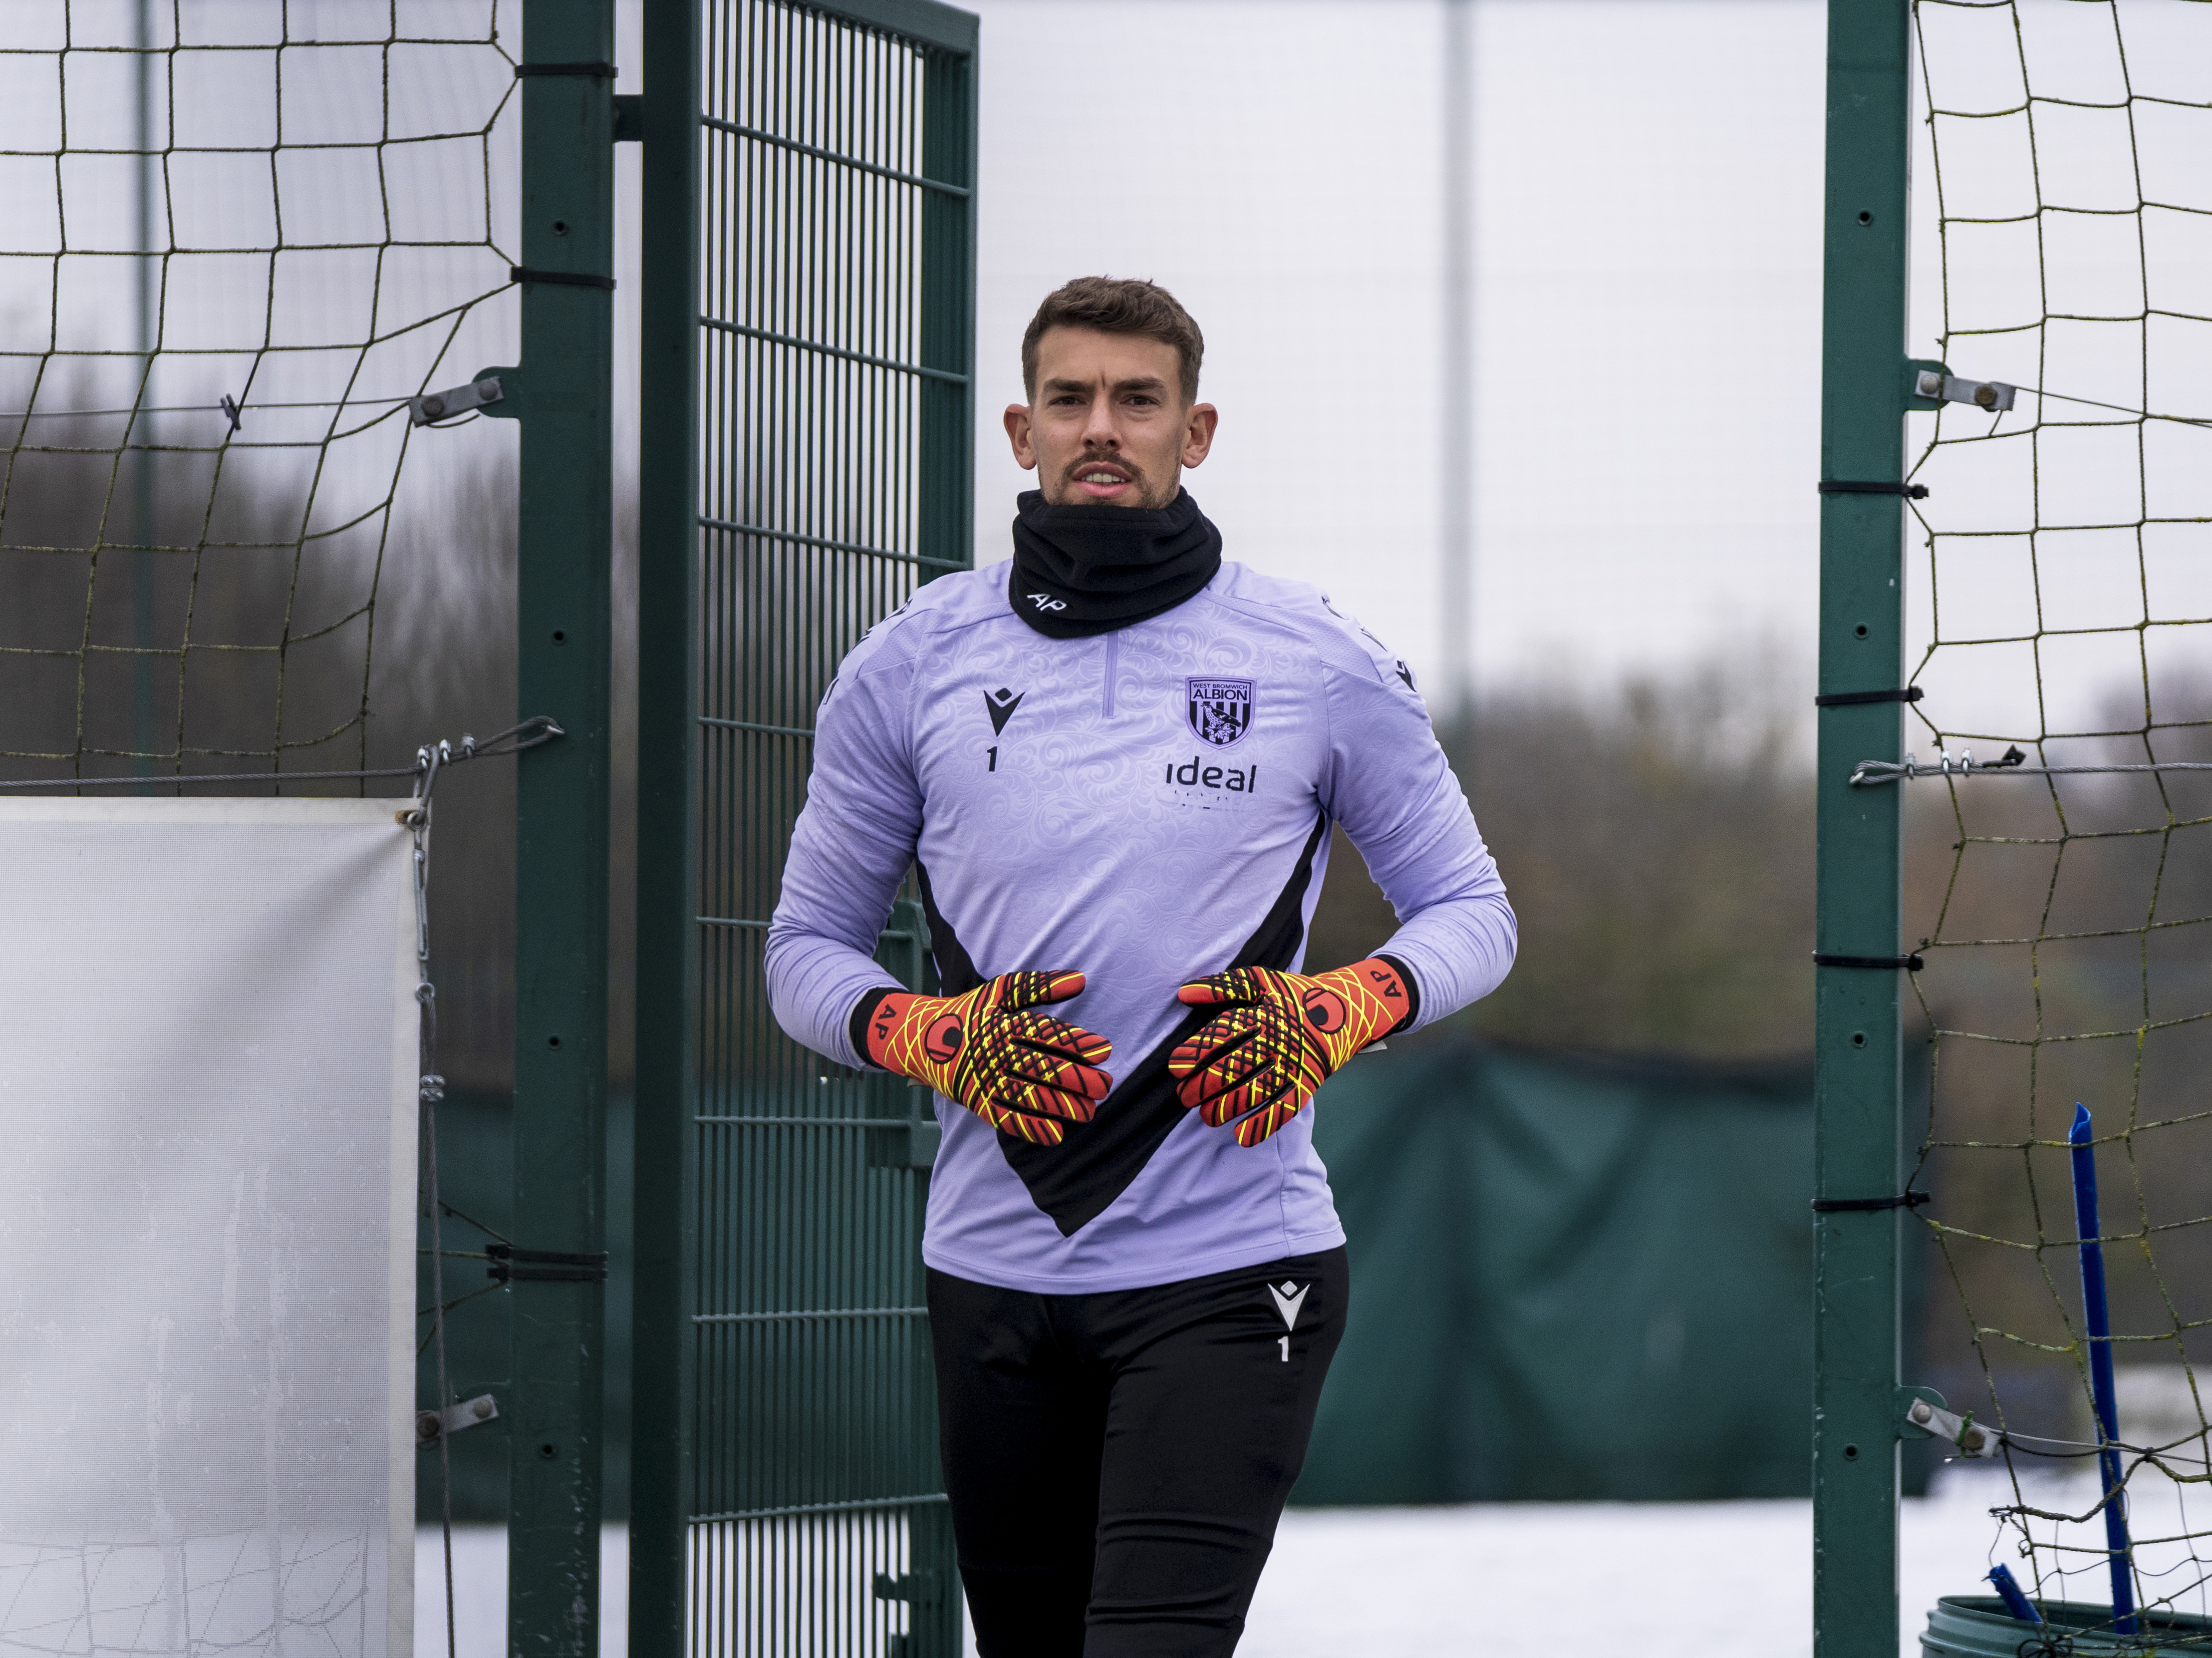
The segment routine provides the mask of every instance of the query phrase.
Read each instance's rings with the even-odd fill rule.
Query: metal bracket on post
[[[1914,383],[1914,392],[1919,406],[1932,407],[1947,402],[1973,405],[1987,412],[2008,412],[2014,409],[2017,387],[2009,384],[1993,381],[1976,381],[1953,376],[1938,366],[1919,367]]]
[[[480,411],[485,417],[517,418],[525,412],[521,398],[523,382],[520,368],[514,366],[495,366],[480,369],[474,378],[474,385],[481,386],[489,381],[499,389],[495,398],[485,401]]]
[[[466,386],[416,397],[407,402],[411,425],[426,426],[458,415],[502,401],[505,395],[498,372],[488,371]]]
[[[1922,396],[1917,390],[1922,376],[1931,372],[1942,377],[1949,374],[1948,365],[1937,360],[1907,359],[1904,363],[1905,406],[1907,410],[1933,410],[1942,406],[1940,398],[1930,396]]]
[[[1899,1389],[1899,1435],[1905,1438],[1937,1438],[1950,1443],[1963,1458],[1994,1459],[2003,1444],[2002,1433],[1947,1409],[1942,1395],[1930,1388],[1911,1388]]]
[[[469,1400],[450,1406],[441,1411],[425,1411],[417,1413],[416,1428],[419,1448],[429,1448],[436,1444],[441,1435],[447,1436],[493,1420],[499,1417],[495,1396],[488,1393]]]

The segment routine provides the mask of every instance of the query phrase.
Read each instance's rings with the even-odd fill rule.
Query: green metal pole
[[[525,0],[524,25],[519,568],[520,708],[555,717],[567,736],[519,759],[514,1138],[514,1237],[518,1248],[588,1256],[604,1252],[611,446],[612,84],[598,66],[612,58],[614,0]],[[529,1658],[597,1658],[605,1285],[580,1273],[517,1266],[513,1288],[510,1395],[501,1403],[510,1426],[508,1649]]]
[[[1829,0],[1821,475],[1824,480],[1898,481],[1903,469],[1909,135],[1909,0]],[[1894,1658],[1898,1639],[1899,1211],[1890,1208],[1815,1214],[1814,1643],[1817,1658]],[[1816,976],[1816,1191],[1822,1199],[1881,1198],[1899,1191],[1900,975],[1896,969],[1822,965]],[[1819,714],[1817,949],[1823,953],[1885,959],[1898,955],[1900,903],[1899,788],[1852,788],[1847,780],[1856,762],[1899,757],[1901,705],[1886,701],[1823,708]],[[1902,673],[1902,502],[1896,495],[1826,493],[1821,497],[1820,689],[1825,694],[1896,689]]]
[[[931,191],[923,197],[921,363],[962,377],[957,382],[928,378],[921,383],[919,550],[924,556],[972,563],[974,543],[975,277],[977,225],[972,193],[957,197]],[[924,70],[923,165],[926,176],[972,192],[975,186],[977,143],[978,20],[966,14],[939,9],[932,21],[963,39],[961,49],[929,51]]]
[[[637,959],[629,1644],[632,1658],[677,1658],[685,1649],[690,1468],[696,1199],[691,1116],[696,1092],[697,787],[693,758],[698,667],[700,385],[701,39],[700,0],[649,0],[643,15],[644,82],[641,340]]]
[[[962,378],[922,381],[919,459],[920,552],[972,566],[975,544],[974,455],[976,219],[975,210],[978,149],[979,21],[970,15],[940,11],[939,20],[962,41],[959,48],[931,50],[924,67],[923,166],[924,175],[971,192],[964,197],[926,191],[922,209],[921,363]],[[919,1581],[933,1587],[913,1603],[908,1649],[915,1658],[957,1658],[962,1649],[963,1604],[949,1509],[929,1503],[908,1511],[912,1568]],[[934,1377],[927,1347],[916,1345],[916,1394],[930,1418],[934,1416]],[[924,1169],[913,1246],[918,1254],[928,1172]]]

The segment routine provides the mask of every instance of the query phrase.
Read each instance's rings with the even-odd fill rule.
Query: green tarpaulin
[[[1730,1067],[1591,1059],[1494,1047],[1428,1043],[1360,1058],[1316,1100],[1316,1138],[1351,1242],[1354,1292],[1346,1335],[1325,1389],[1310,1456],[1292,1500],[1315,1505],[1529,1499],[1692,1499],[1802,1495],[1809,1490],[1812,1142],[1810,1066]]]

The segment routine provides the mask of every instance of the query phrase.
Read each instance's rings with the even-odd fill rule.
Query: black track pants
[[[1341,1333],[1350,1285],[1345,1252],[1340,1248],[1160,1286],[1088,1295],[1042,1295],[985,1286],[932,1270],[927,1291],[939,1400],[940,1442],[962,1573],[981,1658],[1221,1658],[1233,1651],[1286,1497],[1303,1461],[1325,1374]]]

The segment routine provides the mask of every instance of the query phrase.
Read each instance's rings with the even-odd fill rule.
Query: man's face
[[[1209,451],[1218,415],[1210,404],[1185,404],[1181,389],[1177,354],[1171,345],[1146,337],[1056,326],[1038,340],[1034,403],[1009,405],[1003,417],[1016,460],[1024,470],[1036,470],[1044,499],[1050,505],[1103,504],[1158,509],[1172,503],[1180,488],[1180,471],[1201,465]]]

